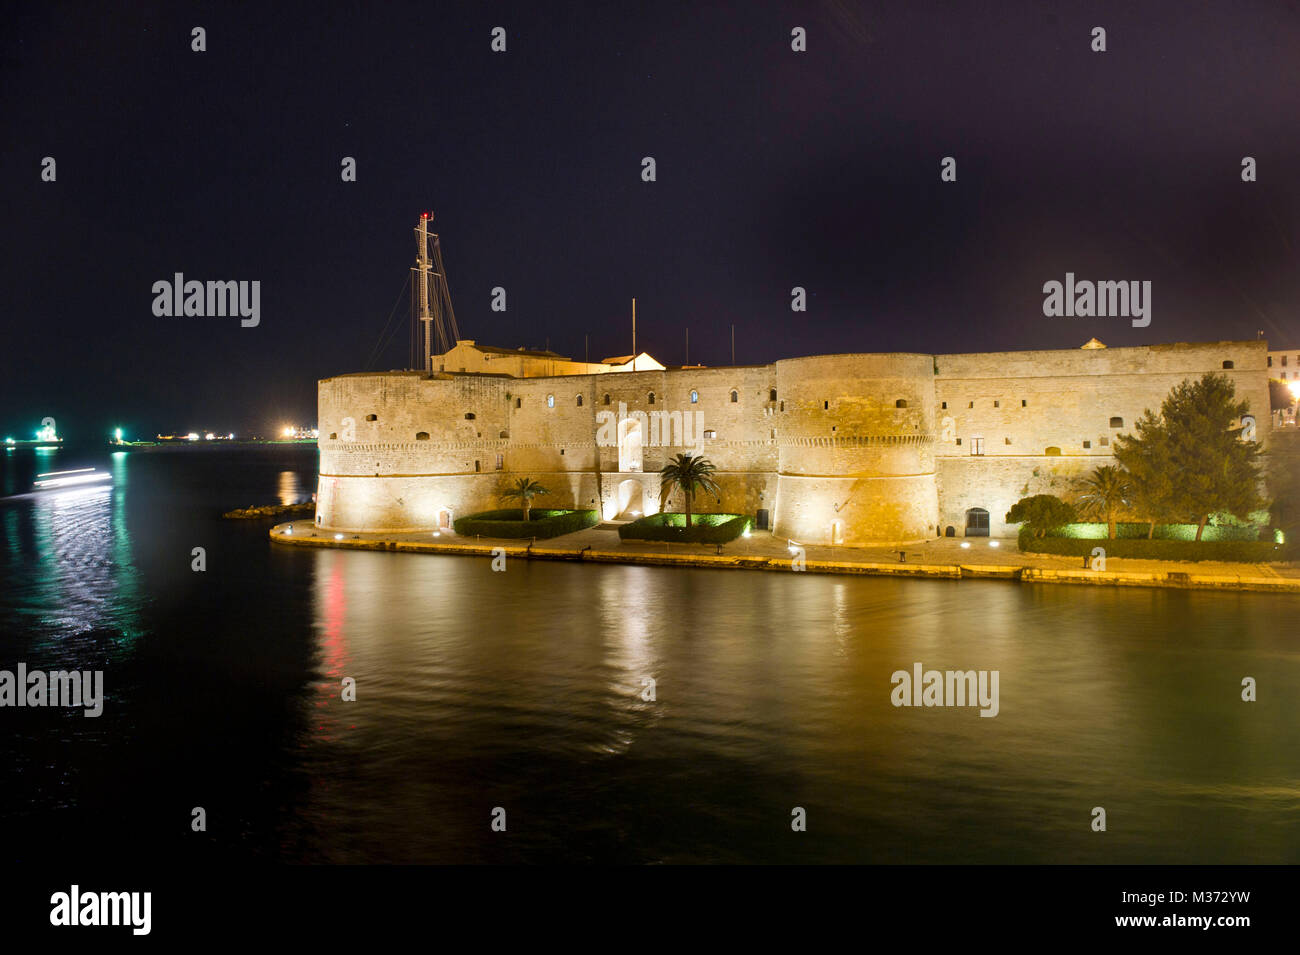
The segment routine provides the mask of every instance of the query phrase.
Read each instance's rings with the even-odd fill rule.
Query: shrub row
[[[1019,547],[1022,552],[1084,557],[1090,555],[1093,549],[1100,546],[1109,558],[1130,558],[1175,561],[1214,561],[1247,563],[1272,561],[1284,559],[1282,547],[1270,541],[1240,540],[1196,541],[1120,538],[1114,540],[1104,539],[1052,537],[1034,538],[1030,532],[1022,530],[1019,536]]]
[[[1253,541],[1271,537],[1266,528],[1254,524],[1232,525],[1208,525],[1203,529],[1202,542],[1221,541]],[[1053,536],[1091,540],[1108,538],[1108,526],[1104,523],[1077,522],[1065,525],[1048,532]],[[1156,524],[1154,530],[1154,540],[1195,541],[1197,525],[1188,523],[1173,524]],[[1145,523],[1116,523],[1116,539],[1146,539],[1150,526]]]
[[[599,522],[599,513],[594,510],[564,510],[533,508],[530,512],[530,521],[524,522],[522,518],[522,509],[517,508],[481,512],[458,519],[453,524],[456,533],[463,536],[480,536],[511,539],[548,538],[570,533],[590,527]]]
[[[619,535],[621,540],[639,540],[720,544],[734,540],[751,526],[751,519],[746,516],[731,514],[702,514],[692,515],[692,526],[688,529],[685,525],[685,515],[680,513],[662,513],[643,517],[619,527]]]

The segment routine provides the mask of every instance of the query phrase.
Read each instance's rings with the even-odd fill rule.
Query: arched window
[[[553,394],[548,394],[546,398],[546,404],[548,408],[554,408],[554,398]]]
[[[1044,454],[1047,456],[1061,456],[1061,449],[1058,447],[1052,446],[1046,448]]]
[[[909,403],[904,399],[897,399],[895,403],[895,408],[907,408]]]
[[[967,537],[990,537],[989,513],[986,509],[976,507],[967,509],[965,535]]]
[[[777,401],[777,393],[776,389],[770,389],[769,396],[769,401]]]
[[[473,412],[469,412],[464,415],[465,420],[475,420],[476,416]]]
[[[611,397],[608,393],[603,396],[603,404],[607,406],[611,404]]]
[[[648,404],[653,405],[656,403],[656,397],[654,392],[650,392],[648,395]]]
[[[738,403],[738,391],[732,390],[730,393],[730,403]]]
[[[517,409],[522,407],[522,398],[515,398],[515,406]]]
[[[1234,368],[1234,362],[1230,360],[1226,360],[1222,362],[1222,369],[1230,370]]]
[[[422,431],[416,433],[416,441],[428,441],[430,437],[428,432]]]
[[[698,403],[698,392],[695,390],[691,390],[689,399],[692,404]]]
[[[1122,417],[1115,416],[1110,418],[1109,425],[1112,428],[1124,428],[1124,422]]]
[[[583,399],[583,395],[579,394],[576,397],[576,406],[582,407],[584,402]]]

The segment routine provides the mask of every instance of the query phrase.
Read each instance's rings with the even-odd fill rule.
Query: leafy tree
[[[1131,503],[1131,487],[1129,477],[1122,469],[1113,465],[1105,465],[1098,468],[1082,482],[1081,493],[1078,499],[1081,512],[1086,516],[1099,518],[1107,524],[1109,540],[1116,537],[1116,514]]]
[[[1075,507],[1055,496],[1046,494],[1040,494],[1023,498],[1016,503],[1006,515],[1006,522],[1012,524],[1025,524],[1035,537],[1043,537],[1047,531],[1075,521],[1077,515]]]
[[[1166,463],[1168,458],[1167,433],[1160,417],[1147,410],[1135,424],[1136,436],[1124,435],[1117,436],[1114,457],[1129,476],[1134,509],[1146,519],[1148,524],[1148,540],[1153,538],[1156,523],[1171,522],[1177,518],[1174,491],[1175,476]]]
[[[515,483],[500,494],[500,500],[518,499],[521,504],[523,521],[530,521],[531,504],[533,497],[547,495],[552,493],[539,483],[529,478],[520,478]]]
[[[1136,425],[1137,435],[1120,435],[1116,441],[1115,458],[1133,475],[1138,496],[1153,526],[1158,516],[1197,522],[1196,541],[1200,541],[1209,515],[1220,510],[1242,518],[1265,504],[1259,492],[1259,444],[1240,438],[1241,418],[1249,412],[1249,402],[1236,400],[1233,383],[1222,375],[1208,374],[1195,382],[1185,381],[1173,389],[1163,403],[1158,418],[1148,410]]]
[[[719,495],[719,488],[712,476],[716,468],[707,458],[683,453],[678,455],[661,469],[660,510],[677,487],[682,490],[685,498],[685,518],[687,527],[692,526],[692,515],[693,497],[697,490],[702,490],[715,496]]]

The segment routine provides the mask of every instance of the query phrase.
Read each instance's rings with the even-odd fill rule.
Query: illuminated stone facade
[[[677,452],[700,450],[717,466],[721,500],[697,498],[696,509],[750,514],[765,520],[777,535],[808,543],[911,541],[942,535],[1014,535],[1003,519],[1014,501],[1030,493],[1067,493],[1075,480],[1111,458],[1113,439],[1181,382],[1211,371],[1229,376],[1256,416],[1257,437],[1269,448],[1267,343],[1250,341],[952,355],[850,354],[787,359],[769,365],[677,368],[528,377],[466,372],[352,374],[319,382],[320,477],[316,522],[337,531],[433,531],[473,512],[499,507],[501,487],[520,476],[535,479],[552,491],[537,506],[598,508],[607,519],[657,511],[660,467]],[[668,506],[681,509],[680,494]]]

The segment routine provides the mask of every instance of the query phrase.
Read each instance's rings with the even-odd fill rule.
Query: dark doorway
[[[767,530],[769,525],[769,511],[766,509],[757,509],[756,519],[757,529],[762,530]]]
[[[950,538],[955,537],[955,526],[950,525],[946,528],[944,536]]]
[[[970,508],[966,514],[966,522],[965,537],[989,537],[989,512],[982,508]]]

